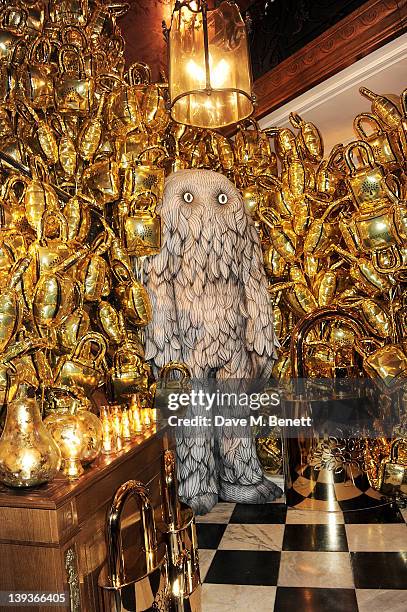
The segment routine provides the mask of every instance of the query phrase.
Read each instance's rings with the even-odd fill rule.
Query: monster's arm
[[[162,367],[167,363],[174,360],[181,361],[181,346],[179,340],[179,332],[177,320],[176,304],[174,296],[174,290],[168,263],[168,249],[163,249],[157,256],[147,259],[145,266],[145,270],[148,280],[147,288],[152,302],[153,318],[146,330],[146,359],[152,359],[157,367]]]
[[[273,323],[273,311],[267,288],[267,279],[264,270],[260,244],[256,229],[250,222],[247,227],[248,237],[244,244],[240,273],[241,281],[245,297],[245,301],[242,310],[247,319],[246,326],[246,348],[251,354],[255,376],[270,376],[273,360],[276,356],[276,348],[279,344],[274,332]]]

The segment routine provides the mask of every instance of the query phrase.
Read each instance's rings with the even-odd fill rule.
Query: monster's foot
[[[258,504],[267,503],[273,501],[277,498],[281,497],[283,493],[282,489],[264,477],[256,484],[232,484],[232,483],[220,480],[219,487],[219,496],[222,501],[246,504]]]
[[[202,515],[206,514],[217,504],[218,500],[218,495],[214,493],[206,493],[201,495],[197,495],[191,498],[180,497],[181,501],[185,503],[194,510],[195,515]]]

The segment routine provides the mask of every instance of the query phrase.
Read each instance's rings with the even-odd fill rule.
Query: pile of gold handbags
[[[362,324],[365,334],[359,339],[343,321],[331,321],[312,333],[306,342],[305,361],[309,376],[365,375],[381,382],[381,393],[400,393],[406,376],[407,280],[407,89],[400,96],[377,94],[361,87],[361,94],[371,102],[371,110],[354,118],[355,140],[346,146],[338,144],[325,157],[322,137],[315,125],[294,112],[290,117],[291,127],[261,129],[253,118],[238,125],[234,140],[215,132],[172,123],[165,105],[168,86],[164,77],[155,83],[148,66],[138,61],[125,71],[124,44],[118,21],[129,7],[126,2],[49,2],[0,4],[0,180],[0,312],[3,323],[0,332],[0,411],[2,420],[15,391],[10,373],[18,370],[21,381],[37,388],[43,413],[55,408],[69,390],[85,402],[102,388],[113,399],[145,390],[152,382],[150,368],[143,361],[143,327],[152,320],[151,305],[141,277],[142,258],[157,254],[161,247],[161,220],[155,209],[163,195],[164,179],[171,172],[186,168],[208,168],[225,174],[237,185],[260,233],[275,317],[273,322],[282,346],[273,373],[280,381],[292,375],[289,341],[293,328],[305,317],[325,307],[340,308]],[[386,441],[388,461],[397,435]],[[406,455],[393,449],[393,462]]]

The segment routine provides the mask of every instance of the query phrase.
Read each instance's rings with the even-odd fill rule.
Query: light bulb
[[[229,64],[225,59],[221,59],[215,66],[213,62],[210,57],[210,66],[211,80],[211,84],[213,88],[221,88],[225,83],[228,79],[230,75],[230,68]]]

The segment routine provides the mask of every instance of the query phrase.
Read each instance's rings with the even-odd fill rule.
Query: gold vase
[[[5,427],[0,442],[0,481],[8,486],[19,488],[35,486],[48,482],[53,479],[59,469],[61,461],[61,455],[58,447],[42,423],[39,407],[34,397],[29,395],[31,391],[27,385],[21,384],[18,389],[15,399],[8,405]]]
[[[86,428],[84,424],[74,413],[69,411],[61,413],[55,413],[49,416],[45,419],[44,423],[61,453],[62,459],[61,472],[71,480],[79,478],[84,472],[82,465],[81,460],[86,450]]]
[[[93,461],[100,455],[102,447],[102,427],[100,419],[93,413],[87,410],[79,409],[76,414],[77,418],[82,422],[84,429],[85,449],[82,455],[81,461],[85,465],[89,464]]]

